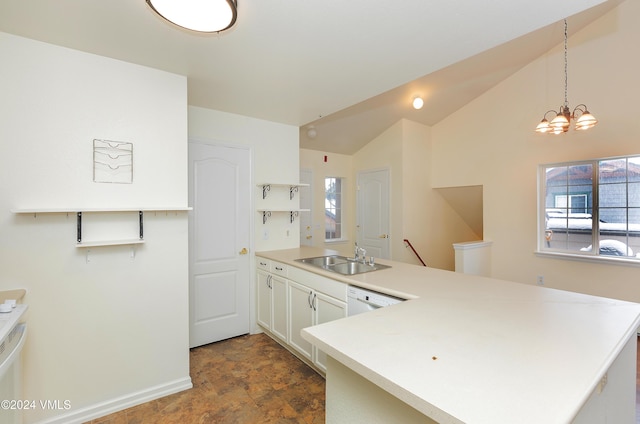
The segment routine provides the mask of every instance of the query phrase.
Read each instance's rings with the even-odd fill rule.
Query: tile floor
[[[244,336],[192,349],[190,354],[193,389],[184,391],[88,422],[92,424],[151,424],[262,423],[284,423],[315,424],[324,423],[325,387],[324,379],[302,362],[264,334]]]
[[[325,387],[324,380],[302,362],[264,334],[244,336],[196,348],[191,351],[191,377],[195,388],[131,408],[84,424],[180,424],[233,423],[237,424],[254,423],[288,423],[311,424],[324,423]],[[637,417],[636,423],[640,424],[640,336],[638,342],[636,403]]]

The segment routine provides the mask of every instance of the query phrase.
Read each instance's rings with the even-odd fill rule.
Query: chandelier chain
[[[568,39],[567,32],[567,21],[565,18],[564,23],[564,75],[565,79],[564,92],[564,106],[568,108],[568,46],[567,37]]]

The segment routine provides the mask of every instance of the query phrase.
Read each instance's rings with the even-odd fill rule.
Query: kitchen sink
[[[298,259],[296,261],[316,266],[321,267],[325,267],[334,265],[340,263],[344,263],[349,260],[347,257],[334,255],[332,256],[325,256],[308,258]]]
[[[390,266],[379,264],[370,265],[369,263],[356,262],[355,259],[337,255],[331,255],[329,256],[325,256],[297,259],[296,261],[317,267],[329,271],[338,273],[344,275],[353,275],[390,268]]]

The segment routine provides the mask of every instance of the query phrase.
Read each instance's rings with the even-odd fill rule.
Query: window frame
[[[629,222],[630,210],[639,209],[631,203],[629,193],[630,176],[629,171],[629,159],[635,159],[636,165],[640,159],[640,154],[629,155],[585,160],[542,164],[538,166],[538,186],[537,201],[538,205],[537,234],[537,243],[536,254],[540,256],[550,256],[581,260],[601,262],[621,262],[627,264],[640,265],[640,246],[629,243],[630,229],[631,224],[640,224],[635,222]],[[575,195],[588,197],[585,207],[585,214],[591,213],[591,250],[587,251],[547,246],[547,235],[553,237],[553,232],[548,233],[547,222],[549,218],[547,202],[547,169],[563,167],[581,166],[582,165],[591,165],[591,205],[588,200],[589,193],[570,192],[570,187],[586,186],[586,184],[570,184],[568,176],[566,185],[567,189],[565,195],[568,203],[565,208],[567,220],[567,238],[569,234],[569,215],[573,213],[570,198]],[[600,187],[613,183],[601,181],[600,166],[603,161],[624,160],[626,165],[625,172],[625,205],[618,208],[624,210],[627,218],[625,234],[625,243],[633,252],[633,256],[615,256],[600,253],[601,247],[600,242],[607,239],[607,235],[602,233],[601,224]],[[557,194],[552,194],[554,205],[557,205]],[[640,234],[636,240],[640,241]],[[564,209],[560,206],[555,209]],[[605,209],[610,207],[605,205]]]
[[[344,236],[345,232],[344,217],[345,217],[344,204],[345,177],[329,176],[324,176],[324,213],[325,219],[324,242],[327,243],[343,242],[345,240]],[[328,210],[327,205],[327,180],[334,179],[337,183],[339,180],[339,190],[336,194],[336,204],[334,208],[335,212],[334,214],[336,218],[335,222],[340,228],[338,237],[327,238],[328,233],[326,227],[326,215]]]

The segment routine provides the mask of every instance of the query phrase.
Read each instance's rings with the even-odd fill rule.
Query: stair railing
[[[415,249],[411,243],[408,239],[403,239],[404,243],[409,247],[410,247],[413,252],[417,257],[422,264],[422,265],[426,267],[427,266],[426,264]]]

